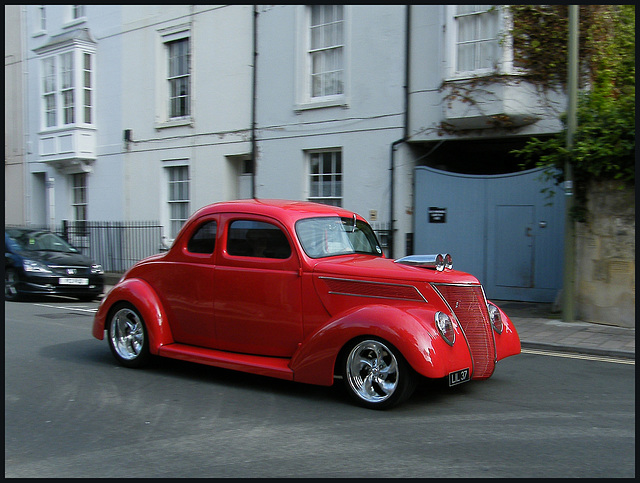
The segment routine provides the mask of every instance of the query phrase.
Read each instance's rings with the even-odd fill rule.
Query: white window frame
[[[190,71],[189,60],[190,42],[189,38],[183,38],[166,43],[168,58],[168,72],[167,76],[169,91],[168,117],[171,119],[185,118],[190,116]],[[177,92],[177,87],[186,85],[186,91]],[[176,47],[179,46],[186,46],[186,54]],[[184,63],[186,63],[186,72],[184,70]]]
[[[36,11],[35,15],[31,17],[33,19],[32,28],[32,32],[31,36],[35,38],[41,36],[46,35],[47,31],[47,14],[46,5],[39,5],[34,7]]]
[[[191,170],[188,161],[184,160],[163,161],[163,165],[165,184],[165,202],[164,217],[166,221],[165,225],[165,229],[168,239],[173,240],[186,220],[190,217],[190,202],[191,182]],[[186,198],[174,199],[173,193],[176,191],[171,188],[180,184],[186,187]],[[176,180],[172,180],[172,174],[178,169],[186,169],[186,178]],[[182,217],[175,217],[174,207],[180,205],[183,209]]]
[[[86,5],[71,5],[71,19],[73,20],[77,20],[82,19],[86,17]]]
[[[82,84],[79,89],[82,93],[81,101],[81,108],[82,119],[85,124],[94,124],[94,105],[95,101],[94,90],[95,79],[94,72],[94,56],[87,52],[83,52],[80,56],[82,63],[81,68],[82,76]],[[88,61],[88,68],[87,65],[87,59]]]
[[[59,89],[60,93],[62,121],[62,126],[74,125],[76,121],[77,105],[77,96],[75,90],[76,86],[75,79],[76,65],[73,51],[68,51],[59,55],[59,77],[60,85]]]
[[[43,114],[42,123],[44,128],[56,128],[58,125],[58,107],[57,66],[57,56],[49,56],[41,60],[41,69],[42,109]]]
[[[296,99],[294,110],[298,111],[308,109],[339,106],[348,108],[350,77],[350,23],[351,7],[347,5],[341,5],[343,9],[343,17],[341,22],[342,34],[342,64],[341,68],[343,92],[338,94],[332,94],[314,97],[312,91],[312,57],[313,53],[311,41],[311,15],[312,5],[298,5],[297,10],[296,33],[297,37],[296,48]]]
[[[155,128],[160,129],[193,124],[193,109],[195,105],[195,97],[193,92],[194,78],[194,65],[193,46],[191,40],[191,23],[186,23],[157,30],[159,41],[157,55],[156,83],[157,87],[156,108],[156,119]],[[187,79],[188,85],[188,114],[184,116],[171,117],[171,90],[169,50],[171,42],[186,40],[189,46]]]
[[[72,198],[73,218],[75,222],[84,225],[88,219],[88,207],[87,196],[88,174],[83,172],[70,175],[71,179]]]
[[[472,13],[458,14],[458,5],[445,5],[445,79],[452,80],[486,76],[496,74],[513,74],[512,51],[510,37],[504,33],[508,31],[510,19],[507,10],[500,5],[492,5],[476,6],[486,8]],[[458,63],[459,27],[458,18],[467,18],[489,13],[497,16],[497,31],[494,40],[497,44],[497,53],[493,66],[462,70],[458,69]],[[480,40],[469,40],[468,44],[480,44]]]
[[[66,13],[64,18],[66,19],[63,28],[67,29],[68,28],[73,27],[86,22],[87,18],[86,15],[87,5],[68,5]]]
[[[95,107],[91,105],[91,118],[88,123],[86,119],[85,91],[91,90],[91,99],[95,98],[94,92],[95,86],[95,52],[83,48],[74,47],[42,55],[40,62],[41,131],[44,131],[82,126],[95,127]],[[89,56],[92,69],[88,72],[84,68],[85,55]],[[86,73],[88,73],[91,86],[85,86]],[[50,124],[51,116],[53,116],[54,123]],[[53,64],[53,72],[49,69]]]
[[[308,179],[307,184],[307,200],[309,201],[327,204],[342,207],[344,200],[344,168],[343,149],[339,147],[309,150],[306,153],[307,175]],[[330,157],[331,166],[329,170],[325,170],[324,162],[327,154],[333,155]],[[324,189],[326,181],[322,179],[328,176],[330,177],[329,184],[330,191],[326,195]],[[339,155],[340,170],[336,168],[337,159],[336,155]],[[318,165],[317,173],[313,166],[317,159]],[[314,180],[317,181],[317,189],[314,189]]]

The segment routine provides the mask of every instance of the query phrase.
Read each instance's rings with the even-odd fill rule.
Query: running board
[[[289,366],[290,359],[283,358],[251,355],[227,352],[176,343],[160,346],[158,355],[165,357],[204,364],[217,367],[245,372],[288,380],[293,380],[293,372]]]

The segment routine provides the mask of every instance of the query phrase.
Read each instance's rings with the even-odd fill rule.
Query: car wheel
[[[134,306],[128,303],[122,303],[117,305],[112,309],[108,327],[108,339],[110,348],[114,356],[118,362],[127,367],[140,367],[147,363],[150,358],[147,331],[143,320],[141,316]]]
[[[360,405],[374,409],[385,409],[406,400],[414,390],[416,378],[412,369],[397,349],[387,342],[376,339],[367,338],[356,341],[346,353],[342,363],[343,371],[343,380],[348,393]]]
[[[17,288],[19,281],[17,273],[14,269],[10,268],[6,268],[5,273],[5,300],[14,301],[19,300],[21,296]]]

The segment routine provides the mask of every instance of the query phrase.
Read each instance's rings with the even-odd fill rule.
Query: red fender
[[[496,348],[496,359],[499,360],[503,359],[509,356],[516,355],[521,353],[521,342],[515,327],[510,318],[498,307],[503,323],[504,328],[501,334],[494,333]]]
[[[104,338],[104,332],[106,328],[107,318],[111,309],[116,303],[124,301],[131,303],[140,313],[145,323],[149,339],[149,349],[152,354],[157,354],[160,347],[174,342],[165,312],[156,293],[147,283],[140,279],[133,278],[121,281],[111,290],[102,302],[95,316],[92,331],[94,337],[101,340]]]
[[[414,370],[426,377],[435,378],[443,377],[455,370],[472,367],[471,358],[463,335],[456,326],[456,341],[452,347],[444,341],[435,327],[434,318],[435,310],[410,304],[402,304],[397,306],[383,305],[371,305],[358,307],[342,314],[319,329],[304,341],[293,356],[290,366],[294,373],[294,381],[323,385],[331,385],[333,381],[335,363],[341,349],[352,339],[362,336],[374,336],[388,341],[398,349]]]

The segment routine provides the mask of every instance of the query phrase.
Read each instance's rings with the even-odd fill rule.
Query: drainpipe
[[[257,5],[253,5],[253,60],[252,83],[252,94],[251,117],[251,161],[252,165],[251,182],[251,192],[252,198],[256,199],[256,173],[257,167],[256,156],[257,152],[256,145],[256,109],[257,87],[257,58],[258,54],[257,47],[257,24],[258,14]]]
[[[408,137],[409,111],[409,86],[410,64],[410,39],[411,11],[411,5],[406,5],[405,32],[405,70],[404,97],[405,110],[404,115],[403,137],[393,142],[390,149],[390,208],[389,206],[390,218],[388,242],[389,257],[394,259],[394,237],[395,233],[394,204],[395,165],[395,153],[397,146],[407,141]]]

